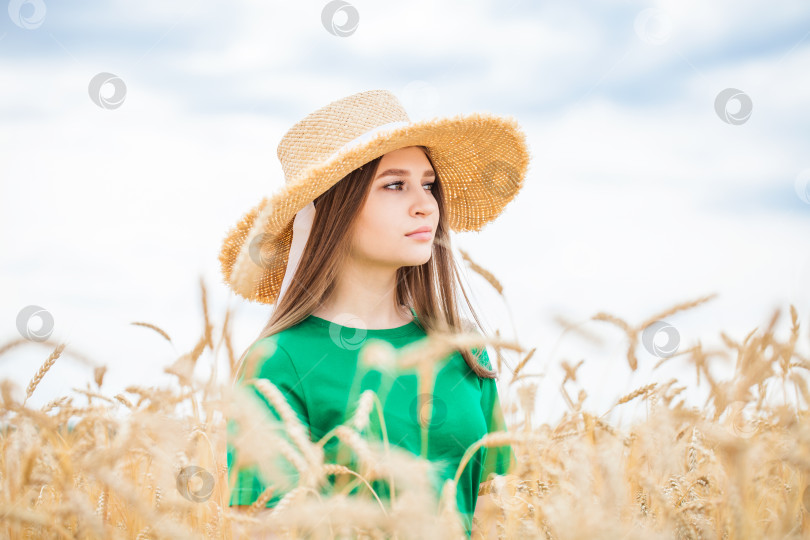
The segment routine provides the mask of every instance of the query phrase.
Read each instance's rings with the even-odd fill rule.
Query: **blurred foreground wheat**
[[[14,398],[18,390],[8,379],[1,382],[0,535],[10,538],[259,538],[441,538],[464,537],[455,506],[455,484],[446,482],[437,507],[429,504],[425,461],[364,439],[361,434],[375,403],[373,392],[362,395],[351,418],[331,434],[353,450],[358,467],[324,462],[322,444],[310,442],[272,383],[255,381],[257,387],[282,413],[283,425],[260,424],[254,402],[228,386],[235,363],[227,313],[218,331],[209,317],[205,288],[201,283],[204,324],[200,340],[164,371],[177,377],[177,387],[128,387],[125,394],[104,395],[104,367],[94,370],[94,386],[76,390],[88,403],[76,404],[72,396],[58,397],[39,410],[25,404],[66,348],[59,343],[27,386],[22,402]],[[797,350],[801,328],[793,305],[788,340],[775,339],[778,310],[765,330],[756,329],[739,342],[724,334],[725,350],[704,350],[699,344],[664,360],[688,363],[710,387],[711,397],[703,408],[687,406],[678,396],[685,388],[675,379],[647,384],[616,400],[614,407],[646,400],[649,414],[625,432],[584,407],[585,391],[572,400],[565,388],[583,364],[562,363],[565,375],[560,389],[570,410],[554,425],[532,423],[537,385],[526,381],[533,350],[525,354],[512,375],[523,420],[512,425],[509,433],[488,435],[474,446],[512,444],[518,458],[518,470],[483,486],[472,537],[571,539],[600,538],[800,538],[808,536],[807,511],[810,506],[810,422],[808,416],[807,360]],[[248,512],[229,507],[224,419],[232,418],[252,428],[236,441],[242,463],[261,463],[270,477],[279,473],[268,466],[276,455],[285,455],[301,474],[301,480],[271,513],[258,509],[273,494],[269,489]],[[511,343],[475,335],[440,336],[399,356],[385,347],[367,347],[364,362],[415,366],[427,392],[432,364],[455,346],[487,344],[496,348],[500,371],[502,348],[522,349]],[[389,506],[375,497],[344,496],[346,482],[368,486],[374,478],[387,478],[397,490]],[[640,333],[651,321],[635,326],[602,312],[593,317],[626,331],[629,341],[627,357],[632,369],[639,365],[635,352]],[[713,358],[731,355],[737,362],[732,379],[719,381],[709,368]],[[776,388],[795,394],[795,404],[774,405],[765,398]],[[206,381],[198,381],[193,374],[202,357],[214,367]],[[231,373],[217,373],[217,355],[224,345]],[[706,298],[670,308],[652,320],[701,304]],[[7,363],[20,342],[14,341],[0,347]],[[169,334],[149,323],[133,323],[161,334],[170,343]],[[331,492],[324,491],[328,478],[342,478]]]

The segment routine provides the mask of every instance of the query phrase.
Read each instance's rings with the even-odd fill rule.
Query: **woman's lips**
[[[405,237],[413,239],[418,240],[429,240],[433,237],[431,232],[418,232],[420,233],[415,233],[407,235]]]

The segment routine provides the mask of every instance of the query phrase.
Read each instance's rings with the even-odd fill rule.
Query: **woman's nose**
[[[414,204],[415,209],[420,212],[427,214],[429,214],[433,212],[436,206],[436,202],[434,196],[428,191],[423,188],[420,190],[424,193],[418,193],[416,196],[417,198]]]

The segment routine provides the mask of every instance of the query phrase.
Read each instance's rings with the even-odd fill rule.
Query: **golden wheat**
[[[153,324],[145,322],[136,321],[136,322],[129,323],[133,325],[145,327],[153,330],[159,334],[171,343],[172,341],[168,333],[159,327]]]
[[[30,398],[33,393],[44,376],[60,356],[65,347],[65,344],[61,344],[56,347],[43,364],[29,383],[26,389],[26,396],[23,402],[23,406],[29,397]]]
[[[0,536],[75,538],[423,538],[464,538],[455,503],[460,473],[478,449],[513,445],[518,468],[481,484],[472,537],[535,538],[802,538],[810,534],[810,389],[806,378],[810,369],[797,310],[791,304],[785,340],[777,337],[781,310],[741,339],[721,332],[721,349],[698,342],[656,362],[691,366],[697,384],[707,384],[708,399],[702,408],[688,404],[682,393],[692,381],[649,381],[617,399],[603,415],[589,410],[587,390],[569,394],[586,362],[536,358],[537,349],[476,333],[437,334],[419,345],[400,350],[380,345],[364,349],[361,361],[380,369],[416,369],[421,392],[431,392],[433,367],[457,347],[493,345],[501,370],[501,348],[521,354],[510,383],[525,381],[515,389],[519,408],[503,398],[504,409],[522,415],[509,431],[487,434],[468,448],[454,478],[435,493],[429,477],[430,463],[389,444],[378,397],[370,390],[360,395],[346,421],[315,442],[279,390],[267,379],[247,379],[280,415],[276,422],[250,395],[218,380],[232,377],[236,359],[231,342],[232,313],[226,310],[217,345],[205,286],[201,281],[202,333],[189,350],[164,369],[178,381],[180,388],[130,386],[112,397],[102,390],[107,367],[93,366],[93,386],[72,389],[87,405],[77,406],[72,396],[53,396],[38,410],[26,404],[61,354],[76,354],[58,343],[27,385],[22,402],[16,401],[14,384],[0,380],[2,430],[0,434]],[[236,422],[240,430],[231,442],[238,451],[233,467],[256,465],[269,483],[253,504],[242,510],[228,505],[233,482],[226,461],[226,417]],[[553,361],[560,363],[559,392],[569,409],[553,422],[535,409],[538,385],[525,383],[533,365]],[[635,352],[641,331],[652,322],[693,309],[714,297],[710,295],[665,309],[636,326],[605,312],[592,317],[619,327],[629,341],[627,355],[630,372],[639,367]],[[609,412],[642,401],[648,405],[648,416],[623,429],[612,421]],[[201,362],[216,364],[216,353],[223,343],[231,373],[219,378],[214,368],[206,382],[195,379],[195,367]],[[381,420],[382,443],[364,438],[372,413]],[[725,381],[711,368],[716,360],[735,362],[733,376]],[[385,478],[391,489],[391,500],[382,501],[369,482]],[[282,458],[298,473],[298,485],[289,485],[277,459]],[[14,339],[0,348],[0,354],[12,355],[26,342]],[[470,260],[471,266],[497,288],[501,283]],[[327,441],[350,453],[324,454]],[[280,490],[284,495],[272,510],[264,507]],[[171,342],[167,334],[150,323],[132,323],[153,329]],[[597,345],[582,328],[572,333]],[[265,351],[257,351],[250,360],[253,367]],[[782,401],[769,398],[777,390],[784,391]],[[358,484],[368,489],[346,496]]]

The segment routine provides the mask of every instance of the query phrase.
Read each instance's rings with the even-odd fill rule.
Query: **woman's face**
[[[439,218],[438,204],[431,191],[436,176],[427,157],[420,147],[412,146],[394,150],[382,156],[371,185],[369,194],[355,224],[351,256],[361,263],[397,268],[425,264],[430,258]],[[425,235],[407,236],[411,231],[427,226],[431,230]]]

